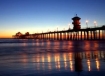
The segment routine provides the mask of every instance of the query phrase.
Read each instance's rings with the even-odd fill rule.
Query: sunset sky
[[[89,27],[93,27],[94,26],[93,22],[95,21],[97,22],[97,26],[100,26],[105,25],[105,0],[0,0],[0,38],[2,38],[13,37],[11,36],[18,32],[24,33],[27,32],[33,33],[40,32],[44,32],[48,31],[48,28],[51,31],[57,30],[57,26],[58,28],[58,30],[68,29],[69,25],[69,23],[71,28],[73,27],[71,18],[75,16],[76,14],[81,18],[80,23],[81,21],[81,26],[82,28],[86,27],[86,25],[85,21],[87,20],[89,21],[88,25]]]

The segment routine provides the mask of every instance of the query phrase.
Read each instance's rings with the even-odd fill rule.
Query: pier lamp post
[[[58,28],[57,26],[57,30],[58,32]]]
[[[48,31],[49,33],[49,28]]]
[[[65,27],[64,30],[65,32]]]
[[[70,29],[70,23],[68,25],[69,27],[69,31]]]
[[[94,26],[96,27],[97,26],[97,22],[95,20],[94,22]]]
[[[86,20],[86,23],[88,29],[88,20]]]

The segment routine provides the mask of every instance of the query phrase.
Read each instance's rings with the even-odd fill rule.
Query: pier
[[[80,22],[79,21],[81,18],[76,15],[76,16],[72,18],[73,22],[71,23],[74,25],[73,29],[70,29],[70,28],[67,30],[57,31],[59,30],[55,31],[52,31],[39,33],[29,34],[29,32],[25,33],[26,34],[22,34],[19,32],[15,34],[17,35],[13,35],[13,38],[18,39],[40,39],[55,40],[105,40],[105,25],[99,26],[101,27],[97,27],[89,28],[90,27],[85,28],[81,28]]]
[[[105,26],[101,26],[103,27],[99,27],[91,28],[81,29],[77,31],[73,30],[73,29],[61,31],[55,31],[51,32],[53,31],[41,33],[30,34],[26,35],[28,34],[20,35],[15,35],[12,37],[18,39],[16,38],[24,39],[40,39],[55,40],[95,40],[100,39],[98,40],[103,39],[105,39]]]

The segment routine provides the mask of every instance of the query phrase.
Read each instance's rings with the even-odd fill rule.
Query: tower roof
[[[81,18],[77,16],[77,13],[76,16],[71,19],[74,20],[80,20]]]

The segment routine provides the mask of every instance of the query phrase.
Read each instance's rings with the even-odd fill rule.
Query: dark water
[[[0,39],[0,76],[105,76],[105,41],[57,41],[51,40],[53,41],[45,40],[31,40],[23,39],[25,40],[19,39],[21,40],[11,39]]]

